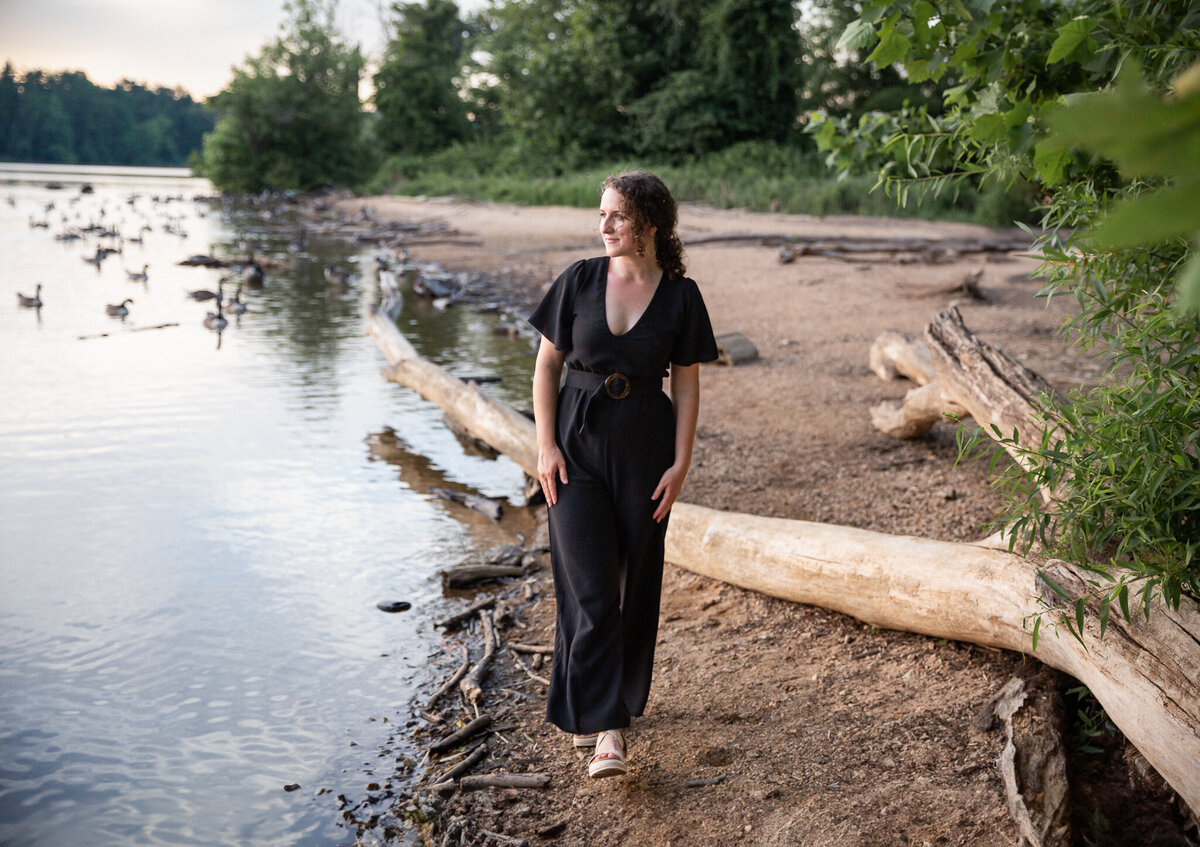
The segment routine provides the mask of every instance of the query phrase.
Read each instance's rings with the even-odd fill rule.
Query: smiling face
[[[638,238],[640,234],[644,251],[653,254],[653,237],[656,229],[652,227],[640,233],[631,213],[627,208],[624,197],[612,187],[604,190],[601,199],[599,214],[600,231],[607,255],[611,258],[627,256],[637,257]]]

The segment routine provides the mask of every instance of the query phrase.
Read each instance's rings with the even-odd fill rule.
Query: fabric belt
[[[585,400],[579,430],[580,434],[585,430],[592,403],[599,396],[606,396],[613,400],[621,400],[633,394],[645,394],[660,393],[662,389],[662,377],[630,377],[620,373],[605,375],[568,368],[565,384],[569,387],[579,388],[591,392]]]

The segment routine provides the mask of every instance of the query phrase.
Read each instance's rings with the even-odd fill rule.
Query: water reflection
[[[309,235],[305,256],[288,253],[294,233],[254,233],[264,222],[242,211],[227,220],[206,206],[172,198],[207,190],[195,181],[89,172],[95,194],[48,190],[34,181],[0,187],[14,202],[0,205],[0,371],[8,389],[0,413],[0,562],[0,844],[340,844],[354,839],[337,825],[336,795],[361,796],[386,724],[371,719],[402,714],[415,689],[429,678],[427,621],[443,601],[437,570],[526,528],[524,511],[511,507],[500,524],[428,494],[431,484],[520,502],[522,474],[511,462],[468,455],[441,423],[441,412],[379,376],[386,362],[362,330],[363,305],[378,297],[371,250]],[[459,308],[423,311],[416,303],[400,320],[417,347],[458,373],[500,376],[488,389],[513,402],[525,403],[531,362],[522,344],[491,335],[490,318]],[[242,255],[251,236],[264,260],[276,260],[261,289],[243,289],[247,310],[217,333],[202,325],[211,304],[193,301],[186,292],[216,288],[225,269],[179,266],[192,254]],[[100,219],[142,239],[93,265],[80,260],[96,251],[96,238],[54,241],[57,227]],[[329,263],[358,270],[344,295],[330,296],[323,271]],[[413,601],[413,611],[390,616],[374,609],[380,599]],[[22,308],[13,300],[43,282],[42,309]],[[133,297],[126,320],[107,317],[103,307]],[[29,228],[29,218],[45,216],[48,227]],[[147,281],[127,276],[148,264]]]

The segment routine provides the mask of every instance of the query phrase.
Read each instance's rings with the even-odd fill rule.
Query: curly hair
[[[676,231],[677,221],[677,205],[669,190],[659,177],[646,171],[631,171],[608,177],[602,184],[601,194],[610,187],[620,194],[625,203],[625,212],[631,219],[634,237],[640,239],[646,228],[655,227],[655,254],[658,263],[669,279],[682,278],[686,272],[683,246]]]

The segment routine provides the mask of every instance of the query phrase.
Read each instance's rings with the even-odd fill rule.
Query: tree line
[[[337,0],[290,0],[281,34],[235,72],[232,82],[210,102],[220,117],[197,166],[222,189],[245,191],[279,188],[303,190],[368,178],[387,156],[407,158],[414,168],[430,155],[459,147],[467,158],[484,150],[497,169],[562,173],[593,163],[635,156],[657,162],[682,162],[749,141],[815,149],[800,131],[800,115],[817,106],[839,114],[856,113],[877,103],[915,101],[936,109],[942,88],[934,83],[912,84],[893,68],[867,69],[852,50],[835,56],[835,40],[855,13],[838,0],[814,0],[802,6],[792,0],[655,0],[638,4],[617,0],[494,0],[487,9],[465,18],[452,0],[392,3],[389,44],[371,79],[374,94],[364,105],[357,95],[366,65],[362,53],[336,31]]]
[[[23,162],[149,166],[183,166],[191,153],[201,147],[203,136],[214,128],[215,118],[211,111],[184,92],[161,87],[153,89],[127,79],[109,89],[93,84],[82,71],[52,73],[36,69],[19,75],[8,62],[0,75],[0,160]]]

